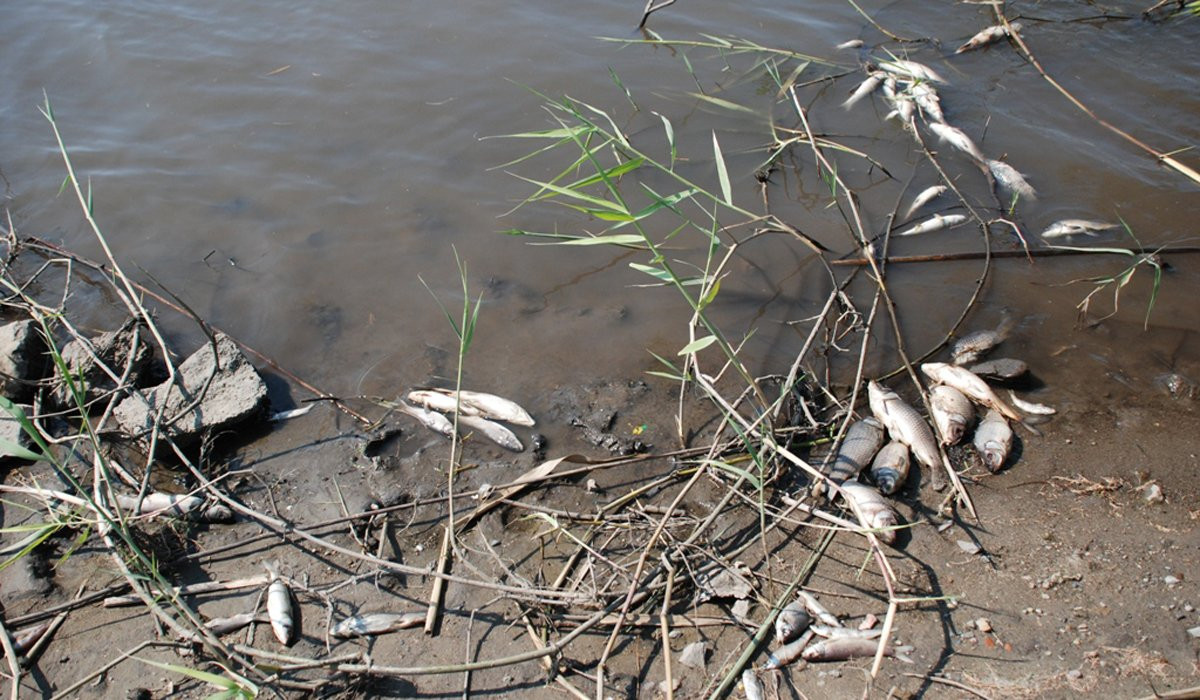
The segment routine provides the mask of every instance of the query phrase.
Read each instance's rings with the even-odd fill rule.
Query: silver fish
[[[453,395],[434,390],[412,390],[407,396],[408,401],[424,408],[449,414],[453,414],[457,408],[460,415],[468,415],[477,416],[481,414],[478,409],[466,403],[457,403]]]
[[[877,419],[869,417],[850,424],[828,476],[837,483],[856,479],[859,473],[867,466],[884,441],[884,427]]]
[[[368,613],[347,618],[338,623],[331,631],[332,636],[343,638],[384,634],[397,630],[415,627],[424,624],[426,613],[422,612],[411,612],[409,613]]]
[[[1003,199],[1010,201],[1014,198],[1028,200],[1036,200],[1036,193],[1033,187],[1027,182],[1022,174],[1010,165],[1002,161],[996,160],[987,160],[986,164],[998,188]]]
[[[289,588],[279,575],[277,568],[273,565],[264,562],[265,567],[272,578],[267,591],[267,611],[273,632],[280,643],[286,646],[291,642],[294,629],[294,623],[291,596]]]
[[[907,479],[910,465],[909,448],[904,444],[898,441],[892,441],[883,447],[876,456],[871,466],[870,473],[879,490],[884,494],[891,494],[896,492],[904,483]]]
[[[1024,401],[1018,397],[1010,390],[1009,395],[1014,406],[1027,413],[1038,415],[1053,415],[1057,413],[1056,409],[1042,404]]]
[[[948,215],[936,214],[934,216],[895,235],[900,236],[909,236],[932,232],[958,225],[968,220],[966,215],[952,214]]]
[[[936,134],[941,140],[966,153],[982,164],[986,159],[971,138],[959,129],[939,122],[930,122],[927,127]]]
[[[924,190],[915,197],[904,215],[904,219],[909,219],[923,206],[944,193],[949,189],[944,185],[935,185]]]
[[[915,103],[928,118],[936,122],[946,122],[940,106],[940,100],[936,90],[928,82],[917,82],[912,85],[908,91]]]
[[[865,44],[861,39],[853,39],[837,44],[834,48],[837,50],[843,50],[860,48]]]
[[[495,420],[499,420],[521,426],[535,426],[535,420],[527,411],[513,401],[491,394],[466,390],[462,390],[458,392],[461,403],[466,404],[478,410],[481,416]],[[435,390],[453,397],[454,391],[446,389]]]
[[[232,632],[245,627],[256,621],[257,617],[253,612],[246,612],[223,618],[214,618],[205,622],[205,627],[214,634],[218,636]]]
[[[479,432],[490,440],[505,448],[517,452],[524,451],[524,446],[513,432],[501,424],[476,416],[459,415],[459,426],[465,426]]]
[[[852,501],[857,512],[861,513],[863,521],[866,527],[876,530],[875,535],[881,541],[887,544],[892,544],[896,538],[896,532],[893,528],[899,523],[898,516],[877,490],[860,483],[855,482],[842,484],[841,489],[846,499]]]
[[[971,372],[987,380],[998,381],[1007,381],[1016,379],[1028,373],[1029,369],[1027,364],[1021,360],[1010,358],[999,358],[972,365],[968,368]]]
[[[929,390],[930,397],[931,415],[943,445],[956,445],[965,433],[967,427],[974,418],[975,412],[971,401],[961,391],[946,385],[936,385]]]
[[[853,658],[872,657],[877,653],[879,642],[874,640],[849,638],[837,638],[825,640],[809,647],[803,651],[802,658],[809,661],[839,661]],[[901,653],[893,645],[885,645],[883,655],[894,657],[911,664],[911,659]]]
[[[916,410],[901,399],[895,392],[873,381],[868,384],[869,401],[873,413],[887,428],[892,438],[908,445],[920,463],[934,472],[943,464],[938,450],[937,442],[930,427]]]
[[[1084,234],[1084,235],[1095,236],[1101,231],[1118,228],[1118,225],[1106,222],[1077,219],[1068,219],[1055,222],[1040,234],[1042,238],[1053,238]]]
[[[905,78],[928,81],[945,84],[946,82],[941,76],[932,69],[920,63],[908,60],[898,59],[889,61],[882,61],[878,64],[881,69]]]
[[[804,633],[801,637],[769,653],[766,661],[761,668],[762,671],[771,671],[787,665],[800,657],[815,633],[810,630]]]
[[[1008,456],[1012,443],[1013,433],[1006,419],[1000,414],[994,410],[989,410],[976,429],[974,439],[974,444],[990,472],[995,473],[1001,469]]]
[[[807,591],[800,591],[798,594],[799,600],[803,601],[804,605],[808,612],[827,625],[836,626],[840,626],[841,624],[837,617],[821,604],[817,598]]]
[[[746,668],[742,673],[741,680],[744,692],[746,696],[747,700],[763,700],[765,697],[765,690],[763,685],[754,671],[750,668]]]
[[[877,72],[868,73],[868,77],[859,84],[859,85],[843,104],[844,109],[849,109],[856,103],[876,90],[883,80],[884,76],[881,72]]]
[[[152,492],[145,495],[139,504],[137,497],[123,494],[116,494],[117,504],[123,509],[132,511],[136,509],[137,514],[163,514],[175,516],[181,516],[194,510],[203,503],[203,499],[196,496]]]
[[[865,639],[873,639],[877,638],[881,635],[882,629],[869,629],[865,630],[853,629],[845,627],[834,627],[818,624],[811,626],[816,635],[830,639],[846,638]]]
[[[1012,318],[1005,318],[997,328],[970,332],[958,338],[951,346],[951,354],[953,365],[964,365],[974,362],[1006,339],[1010,333],[1013,326]]]
[[[454,433],[453,424],[443,415],[427,409],[410,405],[401,401],[397,401],[396,406],[401,412],[415,419],[427,428],[447,437],[452,437]]]
[[[1009,36],[1010,32],[1009,26],[1014,31],[1019,31],[1022,27],[1019,22],[1012,22],[1008,26],[1002,25],[996,25],[985,28],[973,36],[962,45],[956,49],[955,54],[959,54],[969,50],[976,49],[1001,40]]]
[[[964,394],[973,401],[997,410],[1006,417],[1019,422],[1022,417],[1016,411],[996,395],[983,379],[975,375],[965,368],[943,363],[934,362],[921,365],[922,370],[932,381],[954,387]]]
[[[805,609],[804,599],[797,599],[781,610],[775,619],[775,640],[777,644],[783,645],[797,638],[811,625],[812,618]]]

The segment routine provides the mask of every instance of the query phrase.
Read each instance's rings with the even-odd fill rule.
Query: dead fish
[[[256,621],[259,618],[252,612],[246,612],[223,618],[214,618],[205,622],[205,626],[209,631],[218,636],[232,632],[245,627]]]
[[[1045,405],[1025,401],[1016,396],[1012,391],[1009,391],[1010,398],[1013,404],[1019,409],[1029,414],[1042,415],[1053,415],[1057,413],[1056,409]]]
[[[424,624],[426,613],[412,612],[408,613],[368,613],[347,618],[338,623],[331,631],[332,636],[343,638],[384,634],[397,630],[415,627]]]
[[[947,215],[937,214],[932,217],[903,231],[896,234],[898,236],[909,236],[932,232],[958,225],[966,221],[968,217],[964,215],[954,214]]]
[[[1021,421],[1021,416],[1010,406],[997,396],[984,380],[963,367],[935,362],[921,365],[922,372],[933,381],[951,386],[957,389],[973,401],[997,410],[1008,418],[1017,421]]]
[[[943,445],[953,445],[959,442],[975,415],[973,404],[963,393],[953,387],[939,384],[930,389],[930,397],[931,415]]]
[[[163,514],[175,516],[181,516],[194,510],[204,502],[200,497],[189,495],[170,494],[159,492],[147,493],[140,503],[137,497],[123,494],[116,494],[116,502],[123,509],[134,511],[138,514]]]
[[[884,441],[884,426],[874,418],[869,417],[855,422],[850,425],[829,473],[828,477],[838,483],[856,479],[859,473],[867,466]]]
[[[874,639],[880,636],[882,629],[869,629],[863,630],[844,627],[834,627],[818,624],[812,625],[812,629],[816,635],[830,639],[852,638],[853,639]]]
[[[751,668],[746,668],[743,672],[741,678],[744,693],[745,693],[747,700],[763,700],[765,697],[765,690],[763,685],[755,673]]]
[[[524,446],[513,432],[501,424],[476,416],[459,415],[459,424],[477,431],[495,443],[505,448],[517,452],[524,451]]]
[[[989,410],[976,429],[974,439],[974,444],[990,472],[995,473],[1000,470],[1007,458],[1012,442],[1013,434],[1012,430],[1004,416],[994,410]]]
[[[1036,200],[1036,192],[1028,183],[1022,174],[1010,165],[1002,161],[996,160],[987,160],[986,164],[999,189],[1003,199],[1011,201],[1014,197],[1018,199]]]
[[[272,578],[267,591],[267,608],[268,616],[274,634],[281,644],[287,646],[291,641],[294,629],[292,604],[290,590],[279,574],[275,565],[264,562],[264,566]]]
[[[781,668],[800,658],[814,634],[810,629],[804,633],[801,637],[773,651],[768,653],[767,660],[761,668],[764,672]]]
[[[478,409],[466,403],[458,403],[454,396],[435,390],[412,390],[407,396],[408,401],[424,408],[448,414],[453,414],[457,408],[460,415],[480,416]]]
[[[208,523],[218,523],[227,524],[235,521],[236,517],[232,509],[222,503],[215,503],[203,509],[192,514],[195,519],[201,522]]]
[[[834,50],[844,50],[860,48],[865,44],[861,39],[852,39],[854,40],[849,40],[836,45]]]
[[[872,657],[878,652],[879,642],[874,640],[849,638],[838,638],[825,640],[809,647],[803,651],[802,658],[809,661],[839,661],[853,658]],[[897,658],[907,663],[913,662],[893,645],[885,645],[883,655]]]
[[[969,50],[976,49],[1001,40],[1010,35],[1010,26],[1012,31],[1018,31],[1022,28],[1020,22],[1012,22],[1008,26],[1002,25],[996,25],[985,28],[973,36],[962,45],[956,49],[955,54],[959,54]]]
[[[466,390],[460,390],[458,394],[460,402],[477,409],[480,415],[486,418],[507,422],[515,425],[528,426],[535,426],[535,420],[527,411],[513,401],[491,394]],[[446,389],[435,390],[453,397],[454,391]]]
[[[951,346],[951,357],[954,365],[963,365],[974,362],[1006,339],[1010,333],[1013,326],[1012,318],[1006,318],[994,329],[978,330],[966,334],[958,338]]]
[[[46,633],[54,623],[54,620],[49,620],[33,627],[13,633],[12,638],[12,646],[17,655],[22,655],[29,651]]]
[[[907,479],[910,465],[909,448],[904,444],[898,441],[891,441],[879,451],[871,465],[870,474],[882,494],[890,494],[897,492]]]
[[[800,591],[798,594],[799,599],[803,602],[806,610],[826,625],[836,626],[840,626],[841,624],[837,617],[821,604],[817,598],[807,591]]]
[[[932,471],[936,471],[942,464],[937,442],[929,425],[914,408],[903,401],[895,392],[873,381],[868,384],[869,401],[873,413],[887,428],[892,438],[908,445],[919,462]]]
[[[935,89],[928,82],[916,82],[907,90],[915,103],[928,118],[936,122],[946,122],[940,106],[940,99]]]
[[[928,126],[941,140],[966,153],[980,163],[984,163],[986,159],[971,138],[959,129],[939,122],[930,122]]]
[[[1011,358],[998,358],[973,365],[968,368],[971,372],[987,380],[1004,382],[1017,379],[1028,373],[1029,369],[1027,364],[1023,361]]]
[[[894,528],[898,523],[898,516],[878,491],[860,483],[854,482],[841,484],[841,489],[846,499],[853,502],[856,512],[860,513],[866,527],[876,530],[875,535],[881,541],[887,544],[891,544],[895,541],[896,535]]]
[[[775,619],[775,640],[777,644],[783,645],[799,637],[812,623],[812,618],[805,609],[805,602],[801,599],[797,599],[781,610]]]
[[[1106,222],[1077,219],[1068,219],[1055,222],[1040,234],[1042,238],[1050,238],[1063,237],[1082,234],[1092,236],[1096,236],[1101,231],[1118,228],[1118,224],[1114,224]]]
[[[928,188],[917,194],[904,215],[904,219],[908,219],[927,203],[928,203],[948,190],[947,186],[943,185],[936,185]]]
[[[396,401],[396,408],[405,414],[415,419],[427,428],[447,437],[452,437],[454,433],[454,426],[444,415],[424,408],[413,406],[401,401]]]
[[[843,104],[843,108],[849,109],[856,103],[876,90],[883,80],[884,75],[877,71],[868,74],[867,78],[863,80]]]
[[[941,76],[932,69],[918,62],[901,59],[897,59],[889,61],[880,61],[879,68],[899,76],[945,84],[946,82]]]

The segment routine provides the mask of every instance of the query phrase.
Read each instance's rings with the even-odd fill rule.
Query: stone
[[[113,390],[117,385],[97,362],[96,357],[118,376],[125,376],[125,386],[139,387],[145,384],[144,378],[151,368],[154,358],[153,342],[139,321],[131,319],[116,330],[104,333],[89,340],[94,356],[82,340],[74,339],[62,347],[61,355],[72,376],[83,391],[85,400],[90,402]],[[74,406],[74,401],[60,374],[60,381],[53,391],[51,398],[59,406]]]
[[[982,617],[975,620],[975,626],[980,632],[987,633],[992,631],[993,629],[989,619]]]
[[[31,398],[35,389],[35,382],[43,378],[47,363],[44,341],[35,322],[31,320],[15,322],[0,326],[0,392],[14,401],[23,401]]]
[[[219,333],[215,335],[216,355],[214,359],[213,343],[207,343],[178,366],[176,382],[167,381],[139,395],[131,395],[119,403],[112,414],[120,431],[135,437],[144,437],[151,429],[160,406],[165,405],[164,420],[172,421],[166,432],[173,438],[187,442],[204,433],[218,431],[264,414],[268,401],[265,382],[231,338]],[[187,413],[175,418],[185,408]]]
[[[6,460],[10,458],[8,451],[4,446],[10,443],[24,448],[34,450],[33,441],[17,420],[6,411],[0,411],[0,440],[6,441],[0,447],[0,461]],[[30,406],[17,404],[27,415],[33,410]]]
[[[706,642],[698,641],[687,645],[680,654],[679,659],[680,664],[693,668],[704,669],[706,664],[706,655],[708,646]]]

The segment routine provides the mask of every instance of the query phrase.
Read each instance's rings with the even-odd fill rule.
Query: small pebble
[[[873,628],[877,624],[878,620],[874,614],[868,614],[858,626],[858,630],[868,630]]]
[[[1144,498],[1148,503],[1162,503],[1165,499],[1161,489],[1158,484],[1151,484],[1145,489]]]
[[[1082,676],[1082,672],[1077,669],[1072,669],[1066,673],[1068,679],[1073,680],[1079,680]]]
[[[977,543],[966,540],[957,540],[957,544],[961,550],[968,554],[977,554],[983,549]]]
[[[682,665],[694,668],[705,669],[705,659],[708,646],[706,642],[693,642],[684,648],[679,657],[679,661]]]
[[[981,617],[975,621],[975,625],[978,630],[985,633],[991,632],[993,628],[989,620],[986,618]]]
[[[1192,628],[1188,629],[1188,633],[1191,637],[1200,639],[1200,625]]]
[[[1173,575],[1166,575],[1163,580],[1166,585],[1171,586],[1178,584],[1181,580],[1179,578]]]

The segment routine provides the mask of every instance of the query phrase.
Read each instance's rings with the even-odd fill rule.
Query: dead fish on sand
[[[907,445],[898,441],[892,441],[883,447],[878,453],[872,463],[870,471],[871,476],[881,493],[889,495],[896,492],[907,480],[910,464],[909,449]]]
[[[1037,415],[1053,415],[1057,413],[1056,409],[1041,404],[1025,401],[1016,396],[1012,391],[1008,391],[1014,406],[1027,413]]]
[[[869,463],[884,441],[885,431],[884,427],[877,419],[869,417],[852,423],[849,427],[828,476],[837,483],[856,479],[858,475]]]
[[[1001,469],[1008,456],[1011,447],[1013,436],[1012,430],[1004,416],[993,410],[989,410],[976,429],[973,442],[982,459],[990,472],[995,473]]]
[[[947,186],[943,185],[936,185],[928,188],[917,194],[904,215],[905,219],[911,218],[914,214],[926,204],[947,191]]]
[[[843,104],[844,109],[849,109],[855,104],[876,90],[884,79],[884,74],[880,72],[876,71],[869,74],[859,85]]]
[[[409,613],[371,613],[353,616],[345,619],[340,622],[331,630],[331,634],[336,637],[343,638],[384,634],[394,631],[423,625],[427,614],[423,612],[411,612]]]
[[[860,483],[852,482],[841,484],[841,490],[845,498],[853,504],[852,511],[861,514],[863,523],[866,527],[876,530],[875,535],[881,541],[887,544],[892,544],[896,538],[896,532],[893,528],[898,525],[899,521],[896,513],[878,491]]]
[[[944,84],[947,82],[934,70],[923,64],[913,61],[901,59],[882,61],[878,64],[880,68],[903,78],[921,80]]]
[[[812,618],[805,609],[805,602],[801,599],[797,599],[780,611],[775,620],[775,640],[777,644],[784,645],[798,637],[812,624]]]
[[[930,389],[931,414],[943,445],[953,445],[959,442],[975,415],[973,404],[962,392],[950,386],[939,384]]]
[[[1036,200],[1036,192],[1028,183],[1022,174],[1010,165],[1002,161],[996,160],[987,160],[986,163],[991,174],[1003,199],[1011,201],[1014,197],[1018,199]]]
[[[805,608],[814,616],[824,624],[834,626],[840,626],[841,624],[837,617],[821,604],[815,596],[805,590],[798,593],[799,600],[803,601]]]
[[[880,642],[875,640],[848,638],[842,638],[826,639],[809,647],[801,654],[802,658],[809,661],[840,661],[853,658],[872,657],[877,653]],[[899,649],[892,645],[885,645],[882,655],[894,657],[906,663],[913,663],[904,653],[909,649]]]
[[[862,639],[873,639],[878,638],[881,634],[882,628],[862,630],[849,628],[840,626],[834,627],[818,624],[811,627],[816,635],[829,639],[839,639],[843,638]]]
[[[987,329],[970,332],[959,337],[951,346],[951,355],[953,364],[960,366],[974,362],[1006,339],[1010,333],[1014,324],[1011,318],[1006,318],[994,329]]]
[[[868,384],[869,401],[873,413],[887,428],[892,438],[908,445],[921,464],[934,472],[942,465],[941,456],[938,449],[936,440],[929,425],[914,408],[902,400],[895,392],[873,381]]]
[[[964,215],[954,214],[947,215],[937,214],[932,217],[903,231],[896,234],[898,236],[909,236],[932,232],[958,225],[966,221],[968,217]]]
[[[959,129],[939,122],[929,122],[928,127],[941,140],[948,143],[957,149],[966,153],[980,163],[984,163],[987,160],[972,139]]]
[[[1002,25],[996,25],[985,28],[973,36],[961,46],[956,49],[955,54],[960,54],[966,51],[979,48],[998,41],[1010,36],[1010,31],[1020,31],[1022,25],[1018,22],[1011,22],[1008,26]]]
[[[1022,418],[1014,409],[997,396],[984,380],[963,367],[936,362],[921,364],[922,372],[932,381],[954,387],[973,401],[997,410],[1006,417],[1019,422]]]
[[[808,645],[814,634],[810,629],[797,639],[773,651],[768,653],[767,660],[761,668],[762,671],[769,671],[781,668],[800,658],[803,652]]]
[[[494,420],[498,420],[521,426],[535,426],[535,420],[527,411],[513,401],[491,394],[466,390],[462,390],[457,393],[460,402],[475,409],[480,416]],[[454,398],[454,391],[446,389],[433,389],[436,391]]]
[[[746,668],[741,675],[741,681],[747,700],[763,700],[765,697],[765,689],[761,681],[756,674],[751,668]]]
[[[1097,236],[1100,231],[1115,229],[1119,225],[1105,222],[1076,219],[1068,219],[1055,222],[1040,234],[1045,239],[1078,235]]]
[[[203,502],[202,498],[190,495],[169,494],[160,492],[152,492],[145,495],[140,502],[137,497],[123,494],[116,494],[116,502],[123,509],[133,511],[140,515],[147,514],[164,514],[174,516],[180,516],[188,513],[199,507]]]
[[[459,415],[459,426],[465,426],[478,432],[493,442],[505,448],[517,452],[524,451],[524,446],[512,431],[500,424],[478,416]]]
[[[290,644],[293,636],[294,626],[291,596],[289,588],[280,576],[276,565],[264,562],[264,566],[272,578],[267,591],[267,612],[273,632],[280,643],[286,646]]]

